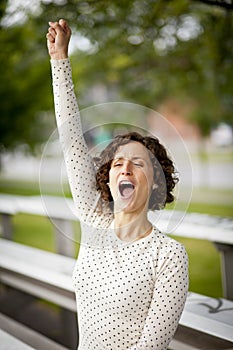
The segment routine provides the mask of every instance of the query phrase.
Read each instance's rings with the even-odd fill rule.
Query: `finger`
[[[63,30],[63,29],[59,23],[57,22],[49,22],[50,28],[52,28],[56,31],[60,31]]]
[[[70,29],[68,24],[64,19],[60,19],[58,23],[59,23],[59,24],[67,34],[70,34],[71,33],[71,29]]]
[[[47,33],[46,36],[47,40],[52,43],[56,42],[55,41],[55,38],[49,33]]]
[[[54,27],[57,23],[58,25],[58,22],[54,22],[50,21],[48,22],[51,27]]]
[[[63,19],[61,19],[58,21],[59,25],[61,25],[64,29],[67,25],[67,24],[65,20]]]
[[[49,30],[49,34],[55,38],[56,37],[56,33],[55,29],[50,27]]]

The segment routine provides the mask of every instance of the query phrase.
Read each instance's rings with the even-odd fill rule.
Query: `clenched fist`
[[[50,26],[46,35],[48,51],[51,58],[52,59],[64,59],[68,57],[68,48],[71,35],[71,30],[66,21],[62,19],[61,19],[57,22],[49,22],[49,26]]]

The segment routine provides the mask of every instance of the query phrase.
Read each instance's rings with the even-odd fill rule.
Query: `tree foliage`
[[[35,150],[36,145],[40,144],[46,134],[47,123],[46,120],[46,113],[51,109],[52,103],[52,98],[51,89],[48,77],[50,73],[48,59],[42,49],[41,35],[35,25],[33,20],[28,20],[26,24],[0,28],[0,41],[2,49],[0,52],[0,72],[1,76],[0,93],[1,102],[0,107],[0,141],[1,151],[14,149],[20,145],[27,146],[27,150]]]
[[[42,119],[38,118],[39,111],[53,109],[50,86],[49,67],[44,40],[48,20],[67,19],[79,44],[85,38],[89,38],[89,49],[72,51],[74,81],[78,82],[79,98],[82,106],[96,102],[92,100],[91,87],[101,84],[114,94],[108,97],[142,104],[156,109],[156,105],[168,97],[175,97],[182,100],[187,98],[194,101],[196,108],[189,116],[199,125],[203,135],[207,135],[213,125],[223,120],[233,124],[231,114],[233,101],[232,96],[232,83],[233,79],[232,60],[233,35],[232,20],[232,3],[228,1],[182,0],[173,1],[167,0],[112,0],[108,2],[101,0],[53,0],[40,2],[40,8],[22,24],[0,29],[1,43],[7,49],[0,53],[2,83],[0,90],[2,101],[1,142],[6,147],[13,147],[22,142],[33,144],[41,139]]]
[[[203,135],[207,135],[211,127],[223,119],[232,124],[231,112],[233,107],[232,90],[232,80],[233,76],[232,61],[233,34],[231,4],[227,1],[190,1],[182,0],[176,1],[152,0],[142,1],[136,0],[120,1],[114,0],[110,2],[100,1],[74,1],[69,1],[63,6],[58,6],[54,3],[44,5],[44,12],[49,17],[54,19],[54,12],[58,18],[66,16],[74,29],[90,39],[93,44],[97,43],[98,49],[94,54],[85,56],[86,65],[83,73],[90,85],[100,81],[110,87],[115,87],[124,99],[154,108],[163,99],[169,96],[176,96],[181,99],[186,97],[193,98],[196,102],[197,107],[190,117],[198,124]]]

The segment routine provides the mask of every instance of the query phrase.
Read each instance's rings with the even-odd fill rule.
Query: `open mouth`
[[[133,193],[135,188],[134,184],[129,181],[124,181],[124,180],[119,183],[119,190],[121,197],[126,198],[127,198],[131,197]]]

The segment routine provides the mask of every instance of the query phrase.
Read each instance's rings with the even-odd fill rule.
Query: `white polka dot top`
[[[76,295],[79,329],[79,345],[78,350],[130,350],[147,349],[166,350],[176,330],[186,299],[188,288],[188,261],[186,251],[181,244],[161,233],[154,227],[152,231],[148,236],[133,242],[123,242],[115,234],[113,227],[113,214],[101,201],[100,196],[95,189],[95,172],[93,163],[82,135],[78,106],[74,92],[71,74],[70,61],[66,60],[51,60],[52,68],[56,116],[61,143],[63,148],[69,181],[73,197],[82,228],[82,242],[73,275],[73,281]]]

